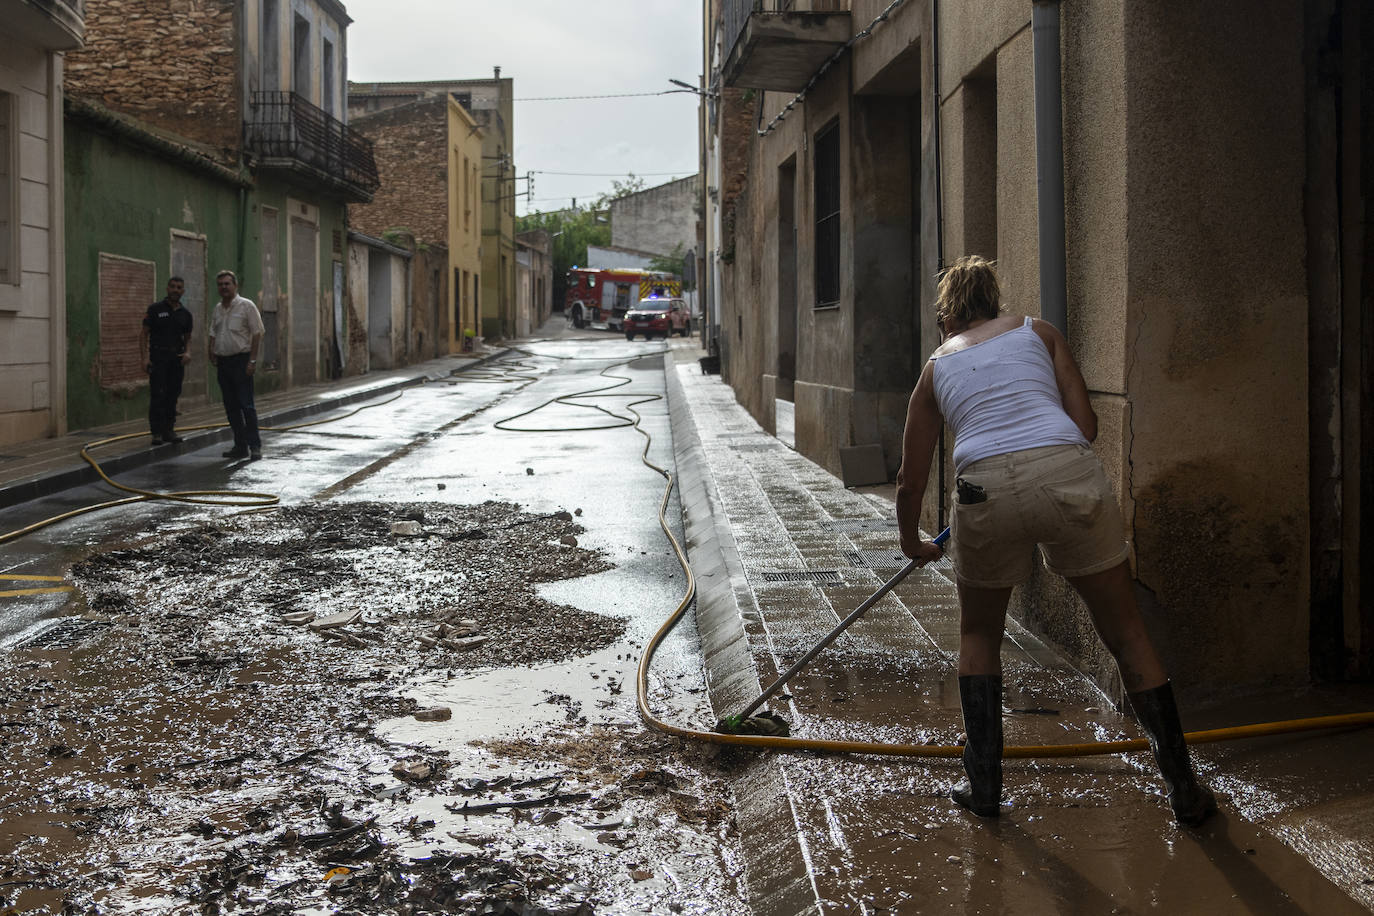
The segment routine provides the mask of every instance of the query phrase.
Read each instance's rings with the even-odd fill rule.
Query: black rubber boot
[[[967,778],[953,787],[950,794],[952,799],[978,816],[990,818],[999,816],[1002,776],[1003,731],[1002,726],[1002,676],[973,675],[958,677],[966,740],[962,756]]]
[[[1167,682],[1158,687],[1128,695],[1139,724],[1146,733],[1168,791],[1168,798],[1176,820],[1182,826],[1196,827],[1218,808],[1213,793],[1198,781],[1192,767],[1171,684]]]

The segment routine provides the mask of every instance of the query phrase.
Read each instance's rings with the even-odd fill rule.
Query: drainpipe
[[[931,0],[931,28],[933,111],[932,127],[934,151],[935,239],[936,245],[937,273],[945,269],[944,256],[942,157],[941,115],[942,101],[940,87],[940,60],[939,5],[938,0]],[[947,525],[946,464],[948,456],[945,433],[945,424],[941,423],[938,442],[937,481],[937,528],[942,530]]]
[[[48,58],[45,90],[47,94],[47,131],[50,146],[48,164],[48,237],[49,291],[48,306],[50,339],[49,354],[48,415],[47,435],[55,437],[67,434],[67,392],[68,364],[65,239],[65,175],[63,83],[65,56],[59,52],[49,52]]]
[[[1060,40],[1060,0],[1033,0],[1033,43],[1038,205],[1038,228],[1041,317],[1067,335],[1066,277]]]

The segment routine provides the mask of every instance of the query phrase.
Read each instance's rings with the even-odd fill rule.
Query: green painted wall
[[[68,118],[65,137],[65,173],[68,361],[67,365],[68,426],[74,430],[147,416],[147,384],[129,391],[102,389],[99,378],[100,343],[99,270],[101,252],[156,263],[155,300],[163,295],[170,270],[173,229],[205,236],[208,302],[213,302],[213,274],[220,266],[236,263],[240,202],[240,189],[193,167],[110,138]],[[219,399],[204,353],[194,353],[186,383],[192,384],[192,373],[199,373],[209,398]],[[203,322],[206,316],[201,309],[192,309],[195,322]]]
[[[173,231],[204,236],[206,306],[191,309],[199,324],[215,301],[213,275],[226,267],[238,273],[241,293],[261,304],[264,276],[262,208],[277,210],[276,255],[281,357],[278,367],[258,371],[256,389],[263,394],[287,386],[286,350],[290,345],[290,217],[307,216],[317,224],[317,295],[314,302],[317,381],[336,375],[338,358],[333,342],[333,262],[346,262],[342,244],[347,235],[345,203],[290,184],[283,175],[259,174],[255,188],[246,190],[184,162],[111,137],[77,120],[67,119],[65,147],[65,173],[68,316],[68,425],[74,430],[147,417],[147,384],[130,389],[103,388],[99,379],[100,347],[99,269],[101,253],[155,263],[154,301],[162,296],[170,272]],[[194,351],[181,404],[191,406],[221,399],[202,347]],[[343,335],[347,336],[348,311],[345,307]]]

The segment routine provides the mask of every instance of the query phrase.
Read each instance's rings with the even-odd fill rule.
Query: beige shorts
[[[1032,570],[1034,549],[1038,543],[1049,569],[1066,577],[1084,576],[1108,570],[1126,559],[1128,552],[1120,509],[1099,460],[1087,446],[1061,445],[1024,450],[979,460],[966,467],[960,478],[985,490],[986,501],[963,505],[953,498],[951,556],[959,583],[984,589],[1012,586],[1025,582]]]

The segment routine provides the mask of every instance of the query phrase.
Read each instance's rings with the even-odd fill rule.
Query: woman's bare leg
[[[960,676],[975,675],[1001,675],[1000,649],[1005,623],[1005,615],[1012,588],[976,588],[959,584],[958,591],[961,608],[960,622],[961,626],[960,653],[958,672]]]
[[[1069,579],[1088,607],[1098,634],[1117,662],[1126,691],[1133,693],[1161,686],[1169,679],[1144,626],[1135,597],[1128,564],[1124,562],[1104,572]]]

